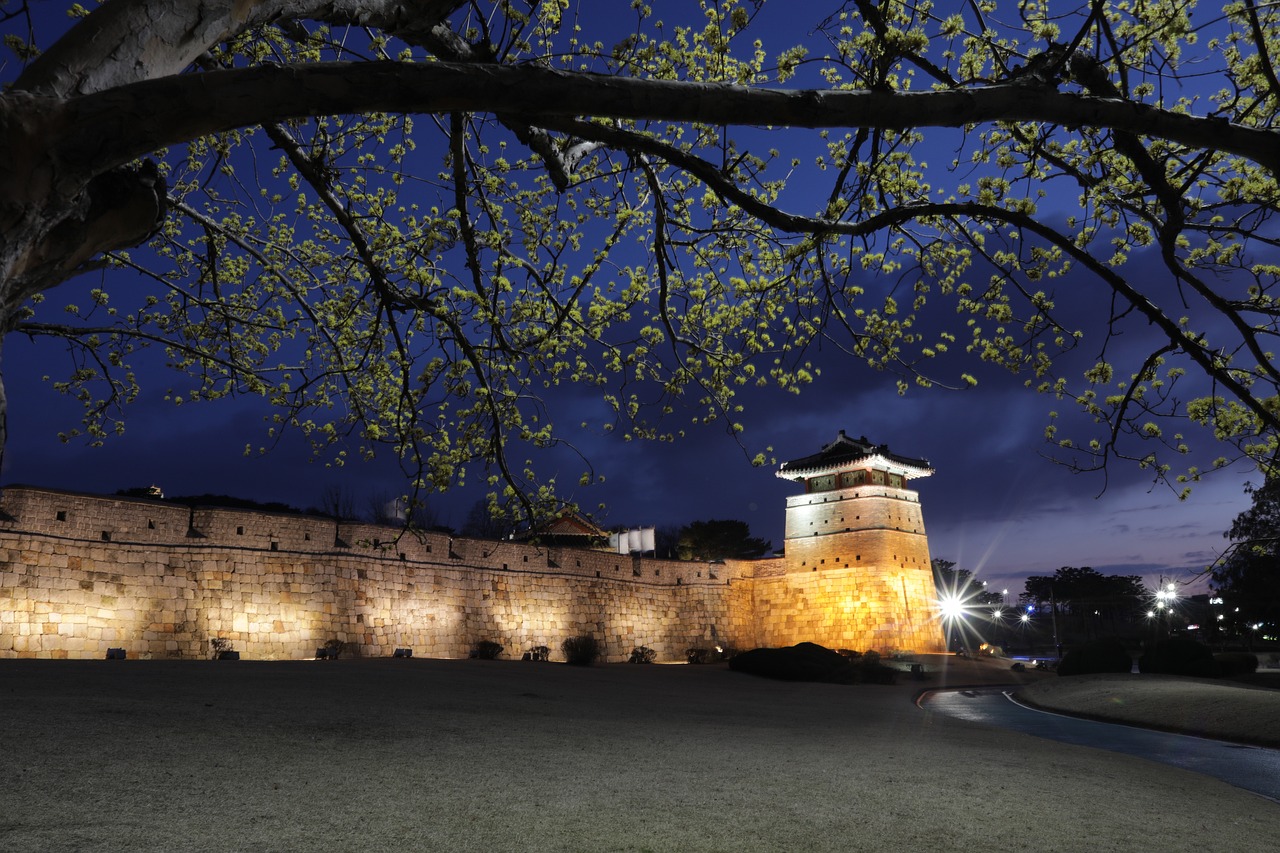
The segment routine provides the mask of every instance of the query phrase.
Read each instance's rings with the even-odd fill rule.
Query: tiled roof
[[[819,453],[782,463],[777,473],[782,478],[795,479],[806,474],[848,467],[851,463],[878,456],[893,466],[907,469],[911,477],[927,476],[934,471],[928,460],[903,456],[891,453],[887,444],[875,445],[864,436],[856,439],[847,436],[842,429],[836,439],[822,448]]]
[[[596,525],[591,520],[580,513],[566,509],[559,515],[545,522],[537,528],[515,533],[515,539],[526,540],[536,537],[578,537],[596,539],[607,539],[609,534]]]

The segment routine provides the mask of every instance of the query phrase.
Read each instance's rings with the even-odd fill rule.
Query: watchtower
[[[807,587],[808,607],[818,606],[827,614],[821,629],[810,623],[804,628],[816,636],[801,636],[791,642],[805,640],[857,649],[939,651],[945,647],[937,617],[937,595],[932,575],[928,545],[918,493],[908,488],[908,481],[934,473],[927,460],[893,454],[886,445],[875,445],[863,437],[854,440],[842,431],[816,454],[783,463],[775,475],[804,485],[804,493],[787,498],[784,569],[792,587]]]

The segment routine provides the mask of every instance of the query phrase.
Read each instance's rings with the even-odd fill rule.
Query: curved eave
[[[934,469],[926,465],[919,465],[879,454],[872,454],[866,456],[843,460],[838,463],[800,468],[787,468],[786,463],[774,474],[779,478],[797,481],[829,474],[838,474],[852,469],[868,467],[900,475],[909,480],[929,476],[934,473]]]

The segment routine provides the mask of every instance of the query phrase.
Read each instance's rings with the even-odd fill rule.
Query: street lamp
[[[1171,632],[1173,615],[1178,597],[1176,584],[1172,582],[1165,584],[1163,579],[1155,594],[1156,600],[1153,611],[1148,611],[1148,617],[1155,617],[1157,628],[1159,625],[1159,616],[1165,616],[1165,627],[1167,632]]]

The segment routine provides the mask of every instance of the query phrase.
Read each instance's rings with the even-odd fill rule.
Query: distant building
[[[576,511],[566,509],[557,516],[537,527],[514,537],[517,541],[524,541],[549,546],[595,549],[608,549],[610,544],[610,534],[602,529],[584,515]]]

